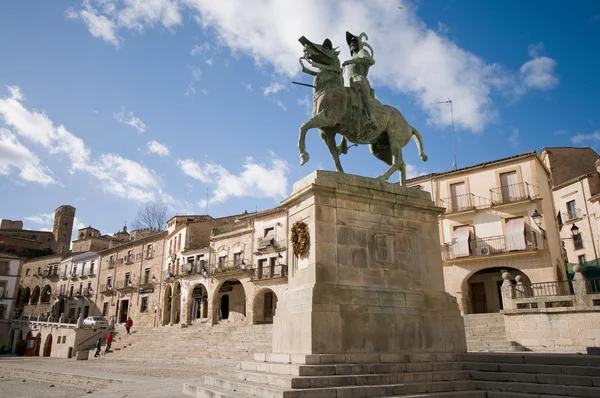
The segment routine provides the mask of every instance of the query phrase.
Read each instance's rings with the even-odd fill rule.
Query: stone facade
[[[14,255],[0,253],[0,346],[9,345],[8,336],[10,325],[10,321],[14,311],[18,293],[18,286],[17,282],[20,266],[23,259]]]
[[[96,315],[100,315],[95,302],[96,292],[98,288],[100,265],[100,259],[98,253],[94,252],[87,252],[72,256],[62,261],[59,267],[60,281],[58,282],[56,303],[54,312],[55,317],[64,316],[73,322],[77,320],[81,314],[84,319],[89,316]]]
[[[438,219],[446,291],[456,297],[463,313],[499,312],[502,308],[500,289],[502,271],[510,270],[513,275],[521,274],[531,282],[544,282],[566,279],[566,271],[562,257],[559,231],[552,195],[549,171],[534,151],[524,154],[448,172],[419,177],[409,181],[408,185],[429,192],[437,204],[447,210]],[[542,217],[541,226],[531,217],[536,210]]]
[[[100,263],[99,286],[96,290],[96,301],[100,313],[108,318],[114,317],[117,323],[122,324],[131,316],[135,326],[157,326],[160,319],[161,274],[164,255],[164,244],[167,233],[161,232],[141,239],[127,242],[120,245],[100,252]]]
[[[73,206],[65,205],[55,209],[55,215],[53,229],[52,231],[56,242],[55,253],[65,253],[70,250],[71,240],[76,209]]]
[[[17,307],[19,315],[32,316],[43,316],[55,312],[54,304],[58,286],[59,276],[59,263],[70,254],[65,254],[58,254],[41,257],[25,261],[22,266],[19,281],[20,290],[17,302]]]

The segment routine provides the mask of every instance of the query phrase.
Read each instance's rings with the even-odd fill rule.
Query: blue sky
[[[315,129],[306,138],[311,161],[300,168],[296,146],[298,126],[308,118],[312,92],[307,88],[290,84],[294,80],[310,83],[310,76],[300,74],[298,59],[303,50],[297,40],[301,34],[318,43],[328,36],[340,48],[342,60],[349,56],[344,39],[345,31],[368,33],[377,61],[369,76],[380,100],[398,108],[423,137],[429,162],[421,162],[412,141],[403,151],[411,175],[449,170],[453,163],[450,107],[435,102],[453,99],[459,167],[551,146],[597,146],[600,141],[599,104],[600,3],[593,1],[366,1],[188,0],[99,0],[48,2],[26,0],[0,3],[0,162],[1,218],[23,219],[28,229],[52,228],[49,214],[62,203],[76,206],[78,226],[91,225],[108,234],[134,219],[138,209],[149,200],[167,202],[171,213],[206,213],[219,216],[275,206],[290,192],[294,182],[316,169],[333,170],[333,164]],[[369,154],[367,146],[360,146],[341,159],[346,172],[375,177],[387,167]]]

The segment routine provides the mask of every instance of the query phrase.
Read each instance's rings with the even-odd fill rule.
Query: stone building
[[[22,258],[12,254],[0,253],[0,346],[11,344],[8,339],[8,335],[10,327],[10,320],[14,311],[18,292],[17,280]]]
[[[53,231],[43,231],[27,230],[23,229],[23,221],[3,219],[0,224],[0,252],[12,253],[28,258],[56,253],[64,253],[69,251],[71,240],[71,236],[75,215],[75,208],[71,206],[66,205],[58,207],[55,211]]]
[[[59,268],[61,261],[70,255],[70,253],[63,253],[34,258],[26,261],[22,264],[19,280],[19,290],[17,294],[16,307],[16,311],[18,315],[32,316],[42,316],[50,314],[56,316],[60,315],[54,307],[60,273]]]
[[[163,325],[182,323],[206,322],[213,324],[224,322],[245,324],[262,323],[272,323],[277,304],[277,298],[286,288],[287,267],[284,260],[287,256],[287,215],[284,209],[276,208],[261,212],[211,220],[210,241],[196,240],[193,248],[184,244],[182,249],[177,242],[189,242],[194,227],[204,231],[209,220],[201,222],[189,222],[185,228],[174,228],[168,237],[174,241],[166,246],[172,250],[168,259],[164,290],[162,319]]]
[[[553,147],[542,149],[541,158],[550,170],[552,177],[552,190],[560,228],[560,233],[568,263],[598,266],[597,261],[600,251],[600,233],[598,219],[600,215],[600,155],[591,148]]]
[[[59,268],[60,280],[59,280],[55,296],[57,301],[54,307],[54,316],[59,318],[62,314],[71,321],[75,321],[81,315],[84,319],[89,316],[99,314],[95,302],[95,294],[98,287],[99,273],[99,256],[97,252],[87,252],[74,255],[65,259],[60,263]]]
[[[72,243],[72,253],[95,252],[109,248],[111,243],[117,239],[109,235],[101,235],[99,230],[95,229],[90,226],[78,230],[77,237]]]
[[[134,240],[124,241],[119,244],[113,241],[110,248],[99,252],[100,257],[99,284],[96,290],[96,302],[102,315],[108,318],[114,317],[118,324],[124,323],[128,317],[132,318],[136,326],[157,326],[160,320],[159,313],[160,282],[164,255],[164,248],[166,232],[160,232],[149,236],[142,236]],[[128,234],[125,228],[119,235]]]
[[[566,279],[566,271],[561,252],[561,245],[551,187],[550,173],[535,151],[443,173],[435,173],[411,179],[407,185],[430,192],[437,205],[447,209],[439,218],[439,229],[446,291],[457,298],[462,313],[478,313],[497,312],[502,309],[501,293],[502,273],[509,270],[513,279],[520,274],[524,283],[546,282]]]

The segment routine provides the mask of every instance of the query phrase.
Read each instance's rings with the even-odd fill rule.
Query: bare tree
[[[165,229],[168,218],[167,213],[167,205],[163,203],[154,202],[156,203],[147,203],[144,207],[139,210],[136,218],[131,224],[133,229],[150,229],[154,231],[161,231]]]

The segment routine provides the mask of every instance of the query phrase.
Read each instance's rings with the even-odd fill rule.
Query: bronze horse
[[[402,114],[394,107],[382,104],[372,97],[376,128],[370,130],[363,127],[366,116],[359,96],[349,87],[344,86],[343,73],[338,56],[339,52],[334,50],[328,38],[322,45],[315,44],[303,36],[299,40],[304,47],[304,56],[299,59],[303,72],[314,76],[313,93],[313,109],[312,118],[300,126],[298,147],[302,165],[309,161],[309,155],[306,151],[305,140],[306,133],[313,128],[318,128],[321,136],[329,150],[338,172],[344,172],[338,155],[347,152],[346,140],[356,144],[369,144],[371,153],[376,157],[389,165],[389,169],[377,178],[388,180],[395,171],[399,171],[401,184],[404,185],[406,181],[406,166],[402,158],[402,149],[412,138],[415,142],[422,160],[426,161],[428,157],[424,154],[422,139],[418,131],[406,122]],[[336,146],[335,138],[339,132],[343,137],[340,147]],[[316,71],[307,68],[302,61],[308,62]]]

